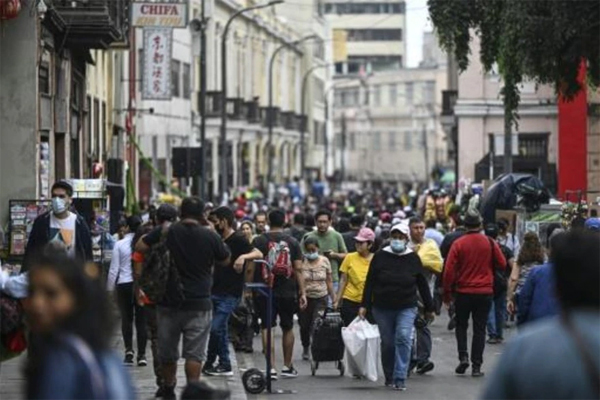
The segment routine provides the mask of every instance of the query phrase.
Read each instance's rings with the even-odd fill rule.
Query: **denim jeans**
[[[417,307],[398,310],[390,310],[373,307],[372,312],[379,329],[381,337],[381,352],[382,364],[386,382],[397,384],[403,383],[406,379],[410,360],[412,344],[412,333],[417,312]]]
[[[503,331],[506,315],[506,292],[504,292],[494,297],[491,304],[491,308],[488,316],[487,325],[487,329],[489,338],[494,338],[503,339]]]
[[[210,337],[208,348],[208,355],[206,365],[213,365],[218,355],[220,366],[230,369],[231,365],[229,351],[229,334],[228,330],[229,320],[231,315],[237,307],[240,302],[240,298],[238,297],[223,295],[212,295],[213,309],[213,316],[211,328]]]

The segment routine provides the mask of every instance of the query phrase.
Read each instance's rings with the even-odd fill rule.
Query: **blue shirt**
[[[556,316],[559,312],[559,305],[555,293],[554,276],[552,263],[545,264],[532,268],[518,296],[518,303],[519,319],[521,323],[532,321],[551,316]]]
[[[424,233],[425,238],[434,240],[439,248],[441,245],[444,239],[444,235],[435,229],[433,228],[427,228],[425,231],[425,235]]]
[[[596,399],[597,397],[588,374],[585,369],[584,362],[576,344],[557,316],[526,325],[522,331],[507,344],[496,368],[493,372],[482,397],[484,399]],[[600,364],[600,316],[597,310],[575,311],[570,314],[575,328],[582,336],[589,354],[596,365]]]

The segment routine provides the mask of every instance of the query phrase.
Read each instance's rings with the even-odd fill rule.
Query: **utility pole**
[[[504,144],[503,173],[505,174],[512,173],[513,166],[512,163],[512,126],[511,115],[506,106],[505,105],[504,118]],[[493,177],[490,178],[493,180]]]
[[[206,158],[207,153],[206,148],[206,60],[207,56],[206,51],[206,35],[207,21],[205,15],[205,1],[202,1],[201,8],[201,19],[200,42],[201,49],[200,56],[200,93],[199,104],[201,120],[200,131],[201,154],[200,167],[200,175],[201,181],[199,190],[200,196],[203,200],[206,200]]]
[[[429,176],[429,157],[428,150],[427,129],[426,124],[422,124],[422,135],[424,150],[425,172],[425,178],[426,188],[429,188],[430,181]]]

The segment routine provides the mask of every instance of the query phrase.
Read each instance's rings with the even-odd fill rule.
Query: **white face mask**
[[[52,200],[52,207],[54,214],[60,214],[64,212],[68,209],[68,206],[66,200],[59,197],[53,197]]]

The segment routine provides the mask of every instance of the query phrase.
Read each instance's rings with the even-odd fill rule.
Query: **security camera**
[[[203,26],[202,21],[201,21],[198,19],[194,19],[190,21],[189,26],[191,31],[194,32],[199,32],[202,30]]]

